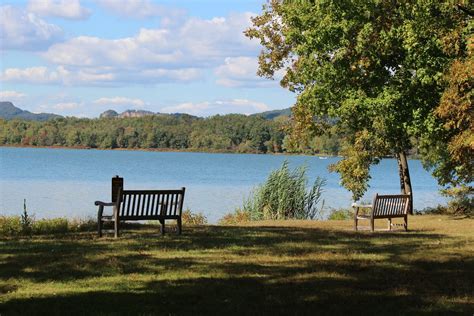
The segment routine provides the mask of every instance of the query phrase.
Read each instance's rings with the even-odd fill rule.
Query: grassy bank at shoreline
[[[221,154],[243,154],[266,155],[270,155],[279,156],[283,155],[294,156],[305,156],[328,157],[340,157],[342,156],[320,153],[310,154],[304,153],[282,152],[274,153],[276,152],[268,152],[264,153],[260,152],[240,152],[229,150],[208,150],[188,148],[184,149],[162,148],[98,148],[79,146],[41,146],[19,145],[0,145],[0,148],[35,148],[52,149],[81,150],[118,151],[139,151],[143,152],[186,153],[198,153]],[[411,159],[417,159],[416,157]],[[394,158],[392,157],[386,157],[389,158]]]
[[[409,232],[352,232],[352,221],[277,221],[253,222],[239,226],[184,226],[184,235],[178,236],[171,233],[161,238],[156,226],[133,227],[123,231],[123,236],[117,240],[108,237],[99,239],[94,232],[80,232],[67,234],[35,236],[31,238],[1,238],[0,244],[0,314],[65,314],[131,313],[136,314],[194,314],[198,313],[283,314],[349,313],[380,314],[460,313],[471,314],[474,310],[474,244],[474,219],[426,215],[409,217]],[[385,226],[385,221],[380,221],[380,227]]]

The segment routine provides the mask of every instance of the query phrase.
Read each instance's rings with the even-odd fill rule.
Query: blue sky
[[[129,0],[44,0],[14,1],[2,0],[0,8],[0,100],[9,101],[22,108],[35,112],[52,112],[67,116],[95,117],[107,109],[114,109],[119,112],[128,109],[144,109],[156,112],[183,112],[201,116],[232,113],[242,113],[247,114],[289,107],[294,103],[295,96],[279,86],[278,77],[274,81],[256,76],[258,55],[261,48],[257,42],[250,40],[241,34],[250,24],[250,17],[259,14],[264,1],[236,0],[183,0],[173,1]]]

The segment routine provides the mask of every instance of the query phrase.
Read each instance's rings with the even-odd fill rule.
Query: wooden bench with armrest
[[[184,187],[178,190],[126,190],[118,189],[117,198],[115,202],[108,203],[96,200],[95,205],[99,207],[98,212],[98,231],[100,238],[102,235],[103,224],[106,222],[114,222],[114,233],[115,237],[119,237],[119,225],[121,221],[154,220],[158,220],[161,225],[161,233],[165,234],[165,220],[177,220],[177,233],[181,235],[182,229],[182,222],[181,218],[185,191]],[[113,214],[109,216],[103,215],[104,207],[113,206]]]
[[[370,227],[371,231],[374,231],[374,225],[375,219],[388,219],[388,231],[395,225],[391,222],[393,218],[403,218],[404,222],[403,226],[406,232],[408,228],[407,219],[411,197],[409,194],[405,195],[380,195],[376,194],[371,205],[356,204],[355,202],[352,206],[355,210],[354,219],[354,229],[358,231],[358,220],[370,220]],[[370,213],[366,214],[362,213],[362,209],[368,209]]]

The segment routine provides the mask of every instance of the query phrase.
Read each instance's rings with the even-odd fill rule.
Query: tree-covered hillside
[[[204,119],[185,115],[180,116],[149,116],[138,118],[110,118],[94,119],[60,118],[44,122],[20,120],[0,120],[0,145],[55,146],[101,148],[179,149],[186,149],[210,151],[254,152],[256,153],[281,152],[284,135],[281,122],[271,121],[258,117],[250,117],[243,115],[234,115],[216,116]]]

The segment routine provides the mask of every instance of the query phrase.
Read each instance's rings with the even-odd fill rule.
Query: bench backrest
[[[118,214],[121,219],[151,219],[161,217],[180,217],[182,212],[185,188],[178,190],[120,190],[118,201]]]
[[[380,195],[376,194],[374,198],[373,207],[373,217],[380,217],[397,216],[406,215],[408,212],[410,197],[410,195]]]

